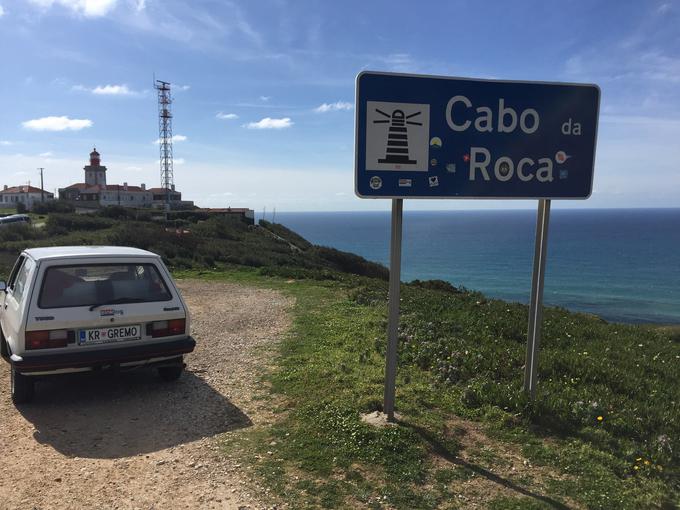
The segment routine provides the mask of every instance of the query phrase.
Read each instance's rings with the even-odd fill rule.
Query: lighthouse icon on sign
[[[429,129],[429,105],[423,104],[395,103],[367,101],[366,170],[424,171],[428,171]]]
[[[376,124],[381,123],[390,123],[388,134],[386,153],[385,158],[379,159],[379,163],[412,164],[418,161],[409,159],[408,140],[408,130],[405,124],[422,126],[421,122],[407,120],[421,115],[420,111],[407,115],[402,110],[398,109],[393,110],[391,116],[381,110],[376,109],[377,113],[390,119],[380,120],[380,119],[372,121]]]

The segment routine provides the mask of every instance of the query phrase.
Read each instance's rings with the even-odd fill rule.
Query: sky
[[[602,91],[593,197],[586,201],[559,201],[555,207],[679,207],[680,195],[680,1],[441,1],[437,2],[264,0],[253,1],[97,0],[0,0],[0,185],[39,184],[38,167],[45,167],[45,188],[50,191],[84,179],[82,169],[93,146],[101,153],[109,183],[160,185],[157,108],[153,77],[173,83],[175,182],[183,197],[206,207],[245,207],[282,211],[387,210],[390,200],[361,200],[354,195],[354,86],[357,73],[368,70],[483,78],[597,83]],[[535,208],[531,201],[469,200],[408,200],[406,209]]]

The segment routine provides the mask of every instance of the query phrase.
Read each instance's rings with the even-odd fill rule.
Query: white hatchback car
[[[189,312],[169,272],[158,255],[140,249],[121,247],[80,246],[26,249],[17,260],[7,282],[0,282],[0,353],[11,364],[11,395],[15,403],[30,402],[34,393],[34,382],[37,376],[111,368],[120,369],[145,365],[156,367],[164,380],[176,380],[184,369],[183,355],[194,350],[195,342],[190,335],[190,319]]]

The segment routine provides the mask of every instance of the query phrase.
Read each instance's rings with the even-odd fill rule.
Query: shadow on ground
[[[135,371],[118,373],[72,374],[44,379],[36,382],[36,397],[34,402],[20,407],[19,411],[35,428],[34,437],[40,443],[48,445],[67,456],[91,458],[119,458],[152,452],[233,430],[250,426],[252,422],[242,411],[195,374],[186,371],[177,382],[161,382],[154,370],[141,369]]]
[[[508,479],[498,475],[478,465],[469,462],[457,456],[449,451],[446,446],[439,441],[434,434],[419,426],[402,421],[398,421],[399,425],[409,428],[415,432],[430,445],[431,450],[449,463],[463,467],[492,482],[507,488],[519,494],[535,500],[542,503],[548,508],[559,510],[569,510],[570,507],[561,502],[549,497],[527,489]]]

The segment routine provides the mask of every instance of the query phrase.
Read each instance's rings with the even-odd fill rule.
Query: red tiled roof
[[[125,191],[124,185],[111,184],[107,184],[105,190],[102,185],[95,185],[91,186],[85,183],[76,183],[62,189],[71,189],[75,188],[81,191],[86,191],[91,193],[95,192],[104,191]],[[127,191],[136,192],[151,191],[149,190],[142,190],[142,188],[138,186],[133,186],[127,185]]]
[[[70,189],[75,188],[81,190],[83,190],[89,187],[90,186],[85,183],[75,183],[73,184],[68,186],[62,189]]]
[[[39,188],[27,185],[23,185],[21,186],[16,186],[5,189],[0,190],[0,193],[40,193],[44,191]],[[46,194],[51,192],[45,191]]]

